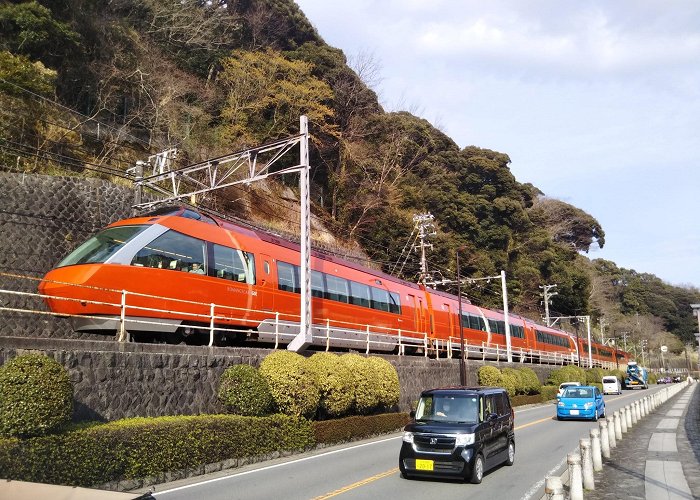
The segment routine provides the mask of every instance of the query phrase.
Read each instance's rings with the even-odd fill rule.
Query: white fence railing
[[[299,315],[280,312],[244,308],[221,304],[190,301],[177,298],[60,282],[51,282],[59,285],[75,287],[84,291],[78,298],[73,298],[0,288],[0,311],[99,321],[114,327],[117,342],[132,341],[130,331],[159,331],[176,328],[180,325],[167,317],[177,317],[177,321],[207,333],[209,337],[208,345],[213,347],[217,336],[253,334],[259,339],[273,344],[275,349],[290,342],[298,333]],[[362,350],[366,353],[373,351],[394,352],[404,355],[409,351],[427,356],[452,358],[460,356],[461,344],[459,337],[451,336],[446,339],[431,337],[423,332],[325,318],[324,323],[312,326],[312,343],[327,350],[338,347]],[[578,356],[574,353],[564,353],[516,347],[510,349],[514,359],[520,362],[554,365],[577,364]],[[507,351],[504,345],[485,342],[470,342],[464,339],[465,358],[502,361],[507,360]],[[59,314],[48,311],[43,302],[48,299],[98,306],[110,312],[101,315],[79,314]],[[115,302],[98,301],[91,298],[97,291],[114,295]],[[2,297],[22,298],[27,303],[17,307],[7,306]],[[146,300],[166,302],[169,308],[158,308],[139,305]],[[2,273],[0,276],[39,282],[38,278]],[[614,364],[594,360],[593,365],[605,368],[615,368]],[[581,359],[582,366],[588,364],[588,357]]]

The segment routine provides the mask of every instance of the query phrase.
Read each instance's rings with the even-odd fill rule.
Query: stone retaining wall
[[[192,415],[222,412],[216,398],[220,376],[227,367],[237,364],[249,364],[257,367],[261,360],[272,351],[268,349],[180,346],[153,344],[122,344],[112,341],[101,341],[12,337],[0,337],[0,365],[18,355],[30,352],[46,354],[65,366],[69,373],[74,386],[74,420],[113,420],[126,417],[176,415]],[[408,411],[423,389],[459,384],[459,364],[457,359],[432,359],[420,357],[382,356],[396,366],[401,386],[400,410]],[[477,368],[484,363],[468,360],[468,385],[477,385]],[[533,366],[542,380],[552,368]]]

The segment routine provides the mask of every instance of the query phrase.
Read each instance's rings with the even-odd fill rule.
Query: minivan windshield
[[[478,410],[479,404],[477,395],[462,396],[458,395],[449,395],[435,394],[421,397],[417,405],[415,417],[417,421],[433,421],[463,423],[478,423]]]

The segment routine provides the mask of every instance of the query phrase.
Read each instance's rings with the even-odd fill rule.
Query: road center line
[[[397,473],[399,469],[398,468],[394,468],[389,470],[354,483],[346,486],[324,495],[316,497],[312,500],[324,500],[338,495],[367,484],[390,475]]]

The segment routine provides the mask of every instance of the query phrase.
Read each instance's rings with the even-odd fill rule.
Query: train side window
[[[349,295],[348,282],[346,279],[327,274],[326,279],[327,293],[326,297],[331,300],[347,303]]]
[[[324,298],[325,294],[325,285],[324,274],[318,271],[311,270],[311,294],[313,297]]]
[[[197,274],[205,274],[206,264],[205,253],[205,244],[203,240],[191,237],[172,230],[169,230],[146,245],[135,254],[131,264],[137,266],[161,268],[189,272],[187,271],[197,272],[195,266],[203,271]]]
[[[281,261],[277,263],[278,279],[278,288],[281,290],[300,293],[300,288],[298,267]]]
[[[390,312],[397,314],[401,314],[400,294],[395,292],[390,292],[390,300],[389,304]]]
[[[389,293],[385,290],[374,287],[370,287],[371,291],[372,299],[372,308],[383,311],[389,311]]]
[[[351,292],[350,301],[351,304],[366,307],[371,307],[370,287],[367,285],[361,284],[350,280],[350,288]]]
[[[213,244],[213,253],[214,261],[212,267],[215,276],[237,282],[249,284],[256,284],[254,254],[216,244]]]

